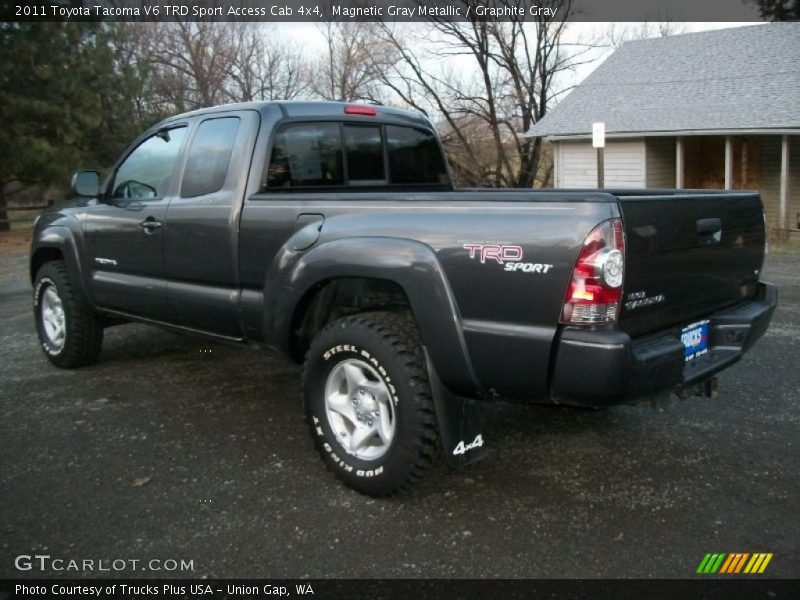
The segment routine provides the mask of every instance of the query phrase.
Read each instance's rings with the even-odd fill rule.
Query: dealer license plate
[[[684,353],[685,361],[689,361],[701,355],[706,354],[708,350],[709,332],[709,321],[705,320],[690,325],[682,329],[681,340],[684,346]]]

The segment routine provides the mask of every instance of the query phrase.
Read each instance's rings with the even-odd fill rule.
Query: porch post
[[[560,187],[559,166],[559,156],[561,149],[561,142],[551,142],[553,161],[553,186],[556,190]]]
[[[684,147],[683,138],[677,135],[676,140],[676,180],[675,185],[676,189],[684,189]]]
[[[724,188],[727,190],[733,189],[733,148],[731,136],[725,136],[725,163],[724,184]]]
[[[787,230],[788,217],[787,213],[788,207],[789,185],[789,135],[783,135],[781,141],[781,159],[780,182],[780,197],[779,220],[779,228],[783,233]]]

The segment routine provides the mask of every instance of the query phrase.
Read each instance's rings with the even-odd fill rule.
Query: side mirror
[[[71,189],[72,195],[81,197],[94,198],[98,197],[100,193],[100,174],[96,171],[81,171],[75,173],[72,178]]]

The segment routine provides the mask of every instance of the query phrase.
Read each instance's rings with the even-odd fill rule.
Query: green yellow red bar
[[[774,555],[771,553],[740,553],[707,553],[697,568],[696,572],[700,574],[737,574],[741,573],[748,574],[752,574],[763,573]]]

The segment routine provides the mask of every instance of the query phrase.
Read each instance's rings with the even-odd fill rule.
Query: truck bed
[[[254,195],[246,200],[241,218],[239,245],[244,317],[251,336],[261,331],[263,310],[259,294],[268,276],[269,265],[262,257],[278,255],[286,240],[314,215],[320,216],[318,247],[336,240],[362,237],[413,240],[433,249],[454,300],[455,317],[462,331],[477,380],[499,396],[517,395],[522,388],[533,398],[547,396],[552,346],[558,330],[565,291],[581,245],[596,224],[622,215],[627,245],[623,305],[618,328],[635,338],[677,324],[687,324],[696,316],[753,296],[763,256],[763,215],[758,194],[684,191],[677,193],[646,190],[484,190],[458,189],[450,191],[366,191],[322,194],[279,191]],[[531,264],[530,272],[505,270],[505,264],[471,255],[467,247],[473,244],[520,247],[520,262]],[[696,233],[698,219],[719,219],[723,228],[719,244]]]

